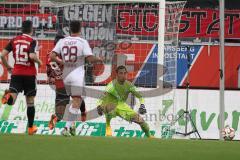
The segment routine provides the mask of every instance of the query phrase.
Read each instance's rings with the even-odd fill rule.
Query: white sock
[[[67,121],[66,124],[66,128],[69,130],[71,126],[72,126],[74,122],[72,121]]]
[[[80,109],[76,108],[73,108],[72,105],[69,107],[69,112],[73,114],[80,114]]]

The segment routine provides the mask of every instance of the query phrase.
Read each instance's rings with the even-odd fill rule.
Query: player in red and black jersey
[[[27,20],[22,23],[22,34],[12,39],[2,51],[1,55],[1,59],[3,64],[7,69],[9,73],[12,73],[11,78],[9,89],[5,91],[5,93],[2,99],[2,103],[12,105],[15,103],[18,93],[23,91],[26,98],[27,106],[28,128],[28,134],[31,135],[37,131],[37,128],[34,124],[33,126],[35,114],[34,99],[36,95],[36,71],[35,64],[36,62],[40,68],[42,64],[41,60],[36,56],[37,41],[32,38],[33,31],[32,22]],[[13,56],[15,61],[13,68],[8,64],[6,57],[10,52],[13,52]]]
[[[48,54],[47,61],[47,75],[50,83],[54,83],[55,85],[56,98],[55,101],[55,114],[52,115],[50,120],[49,123],[49,128],[50,130],[54,128],[57,122],[61,121],[63,118],[66,107],[70,102],[70,97],[66,92],[66,90],[64,84],[62,75],[63,73],[63,66],[60,65],[55,62],[51,61],[50,57],[50,54]],[[81,112],[81,121],[86,121],[86,109],[84,99],[81,104],[80,110]],[[58,41],[65,37],[62,35],[57,35],[55,38],[54,45],[56,45]]]

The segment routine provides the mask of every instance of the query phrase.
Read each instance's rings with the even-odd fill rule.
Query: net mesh
[[[36,120],[41,121],[48,121],[52,113],[54,113],[55,97],[54,87],[48,84],[46,73],[46,64],[47,54],[54,48],[53,41],[56,35],[69,35],[69,24],[71,20],[81,20],[81,37],[88,40],[94,55],[105,58],[104,65],[94,65],[86,62],[85,68],[86,72],[85,78],[88,95],[85,99],[88,112],[96,109],[96,101],[104,89],[106,84],[111,81],[114,76],[114,69],[120,65],[126,65],[128,70],[128,80],[133,82],[146,96],[146,102],[148,113],[144,118],[150,125],[153,130],[156,128],[156,120],[160,119],[159,114],[160,104],[165,103],[173,98],[174,94],[167,96],[163,96],[164,101],[160,101],[159,95],[150,91],[157,88],[158,73],[158,29],[163,25],[158,23],[159,18],[158,15],[159,8],[157,3],[144,3],[140,2],[136,3],[118,2],[77,1],[72,0],[67,2],[61,1],[51,1],[41,0],[29,1],[13,0],[0,2],[0,32],[1,36],[0,43],[0,48],[3,49],[10,39],[21,33],[21,22],[28,19],[33,21],[34,31],[34,37],[39,41],[38,54],[40,58],[44,63],[42,67],[38,69],[38,73],[37,77],[38,81],[38,90],[35,103],[36,109]],[[178,32],[181,13],[186,2],[166,2],[165,31],[165,49],[163,62],[164,70],[163,82],[165,87],[172,88],[176,87],[176,57],[178,42]],[[3,105],[0,111],[0,120],[26,120],[26,109],[24,97],[20,94],[14,106],[9,106]],[[0,63],[0,74],[1,96],[3,93],[4,89],[8,88],[10,76],[4,67]],[[104,122],[104,117],[97,117],[94,112],[90,117],[89,122]],[[137,109],[140,103],[133,98],[129,98],[128,103],[132,108]],[[120,127],[128,123],[119,118],[112,122],[116,127]],[[8,57],[9,64],[13,65],[14,61],[11,53]]]

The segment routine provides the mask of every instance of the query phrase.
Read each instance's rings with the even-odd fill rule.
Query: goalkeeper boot
[[[32,135],[36,133],[38,129],[37,130],[37,126],[33,125],[33,126],[28,128],[28,135]]]
[[[50,130],[53,130],[51,129],[55,128],[58,118],[57,117],[55,114],[52,114],[51,118],[48,125]]]
[[[81,121],[84,122],[86,121],[87,117],[87,116],[86,112],[82,112],[81,115]]]
[[[104,135],[108,136],[112,136],[112,130],[110,126],[106,127],[106,134]]]
[[[156,138],[152,135],[151,134],[148,138],[152,139]]]
[[[75,126],[71,126],[70,129],[70,134],[73,136],[77,135],[76,134],[76,127]]]
[[[71,135],[69,131],[68,131],[67,127],[64,127],[63,132],[62,130],[61,135],[65,136],[66,137],[72,136]]]
[[[12,97],[10,91],[11,90],[6,89],[8,90],[5,90],[4,94],[1,100],[2,104],[9,104],[9,100],[10,101]]]

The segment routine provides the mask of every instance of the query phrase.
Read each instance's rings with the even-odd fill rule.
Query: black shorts
[[[32,76],[16,75],[12,75],[11,78],[9,89],[12,93],[17,93],[17,94],[23,91],[24,91],[24,95],[27,96],[36,96],[37,91],[36,88],[36,76]]]
[[[56,93],[55,106],[58,107],[56,106],[61,106],[69,104],[70,100],[70,96],[68,94],[67,96],[66,89],[65,88],[58,88],[60,89],[56,89]]]

